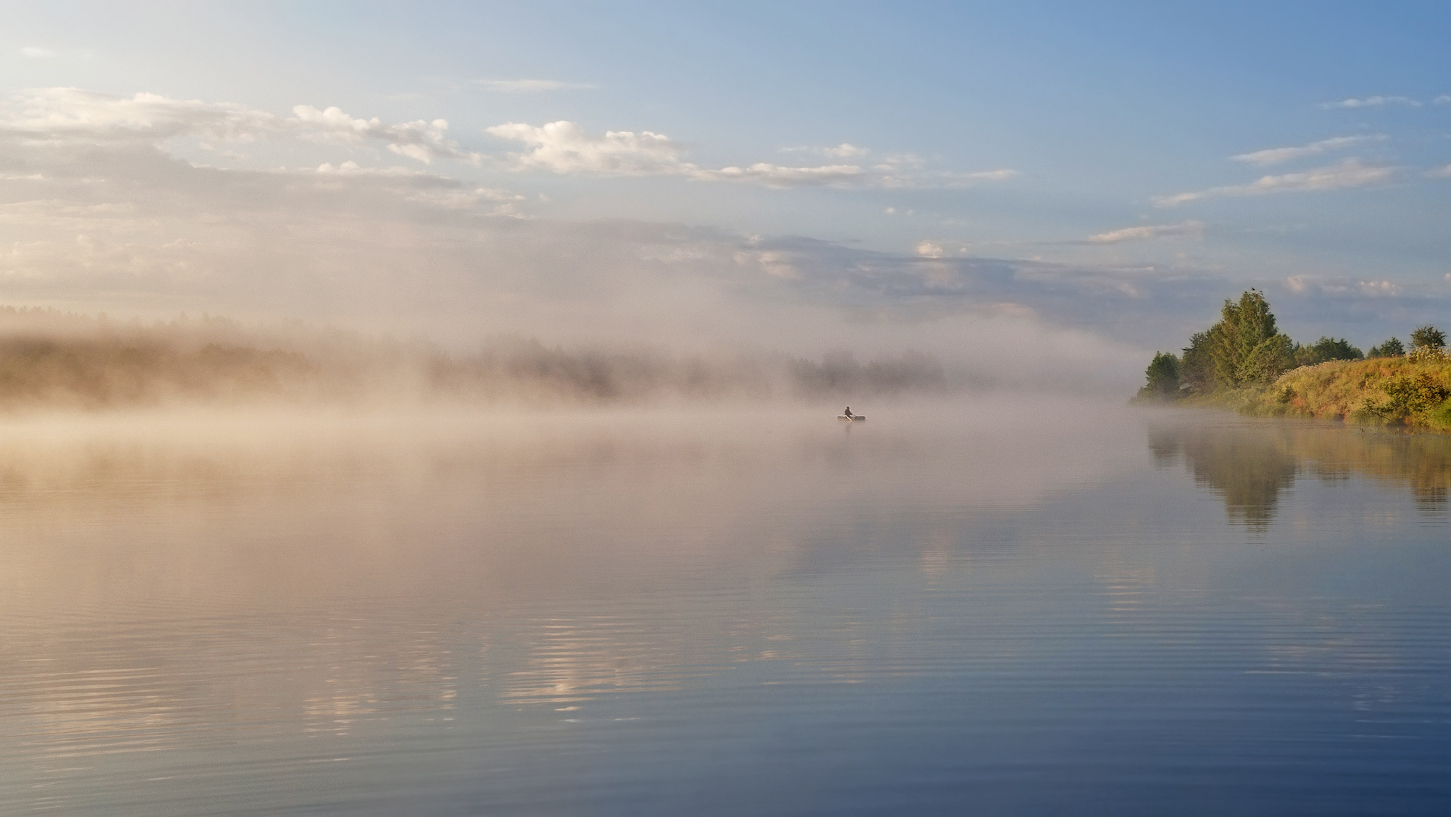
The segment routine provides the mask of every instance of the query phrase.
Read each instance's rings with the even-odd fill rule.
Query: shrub
[[[1395,337],[1391,337],[1380,345],[1371,347],[1367,355],[1368,358],[1398,357],[1406,353],[1403,345],[1399,339]]]
[[[1327,337],[1321,337],[1317,342],[1307,346],[1297,346],[1294,351],[1295,365],[1312,365],[1335,360],[1358,360],[1364,358],[1364,354],[1345,340]]]
[[[1427,372],[1422,372],[1413,375],[1405,374],[1389,378],[1380,385],[1387,398],[1377,404],[1365,407],[1388,423],[1402,423],[1414,415],[1424,415],[1437,408],[1451,396],[1451,390]]]
[[[1446,353],[1444,349],[1440,347],[1422,346],[1417,346],[1410,351],[1406,356],[1411,361],[1420,363],[1441,361],[1446,358]]]
[[[1206,331],[1192,334],[1190,346],[1184,348],[1180,368],[1181,382],[1190,391],[1197,394],[1208,394],[1215,389],[1214,363],[1209,350],[1209,335]]]
[[[1413,330],[1410,337],[1413,348],[1420,349],[1434,349],[1438,350],[1444,348],[1446,344],[1446,336],[1444,332],[1431,325],[1427,324]]]
[[[1180,366],[1179,360],[1172,353],[1156,353],[1146,372],[1146,384],[1138,393],[1139,399],[1171,400],[1177,398],[1181,389]]]
[[[1281,374],[1295,365],[1294,352],[1294,343],[1286,336],[1279,333],[1263,340],[1255,346],[1245,358],[1236,374],[1236,379],[1240,385],[1262,385],[1270,383]]]

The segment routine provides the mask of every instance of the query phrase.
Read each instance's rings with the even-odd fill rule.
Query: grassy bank
[[[1333,361],[1290,370],[1266,386],[1229,391],[1187,402],[1227,407],[1251,416],[1338,419],[1359,425],[1398,426],[1422,430],[1451,431],[1451,358],[1437,354],[1348,361]]]
[[[1392,426],[1420,430],[1451,431],[1451,352],[1447,351],[1447,333],[1427,323],[1410,332],[1410,352],[1395,336],[1363,352],[1343,338],[1324,336],[1310,345],[1298,343],[1282,333],[1263,293],[1253,288],[1243,293],[1237,302],[1225,299],[1220,320],[1205,331],[1193,334],[1182,355],[1157,351],[1146,371],[1146,382],[1133,401],[1231,409],[1250,416],[1340,420],[1359,425]]]

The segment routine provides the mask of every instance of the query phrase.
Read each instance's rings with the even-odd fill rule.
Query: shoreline
[[[1130,401],[1134,404],[1229,410],[1246,417],[1254,417],[1338,421],[1350,426],[1419,433],[1451,433],[1451,356],[1424,355],[1329,361],[1289,370],[1267,385],[1221,390],[1205,394],[1185,394],[1169,399],[1139,396]]]

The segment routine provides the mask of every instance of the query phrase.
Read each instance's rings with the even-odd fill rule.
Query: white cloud
[[[513,123],[488,128],[487,132],[496,137],[525,144],[527,151],[510,155],[516,169],[540,169],[563,175],[605,175],[609,176],[676,175],[703,181],[750,181],[772,186],[793,186],[832,184],[850,180],[862,175],[862,168],[851,165],[834,165],[818,167],[792,167],[761,163],[743,167],[703,168],[683,160],[683,147],[666,136],[654,132],[608,131],[602,135],[590,134],[575,122],[557,121],[541,126]]]
[[[836,146],[820,147],[794,147],[782,148],[783,152],[794,152],[815,154],[838,159],[848,159],[864,157],[870,153],[869,149],[844,142]]]
[[[1008,180],[1020,175],[1018,170],[1004,168],[995,170],[974,172],[959,174],[958,177],[964,180],[999,181],[1003,181]]]
[[[1302,146],[1267,149],[1232,156],[1231,160],[1260,165],[1271,165],[1315,155],[1370,141],[1385,140],[1385,135],[1359,136],[1336,137],[1310,143]]]
[[[925,166],[926,160],[921,156],[911,153],[898,153],[883,157],[875,167],[876,171],[895,172],[919,169]]]
[[[23,92],[0,104],[0,132],[40,141],[133,142],[159,143],[177,137],[190,136],[218,142],[244,142],[291,134],[311,141],[347,145],[381,141],[389,151],[429,164],[434,158],[451,158],[477,164],[481,156],[462,150],[457,143],[446,137],[447,122],[441,119],[386,125],[377,118],[355,119],[334,106],[323,110],[307,105],[294,106],[293,116],[288,118],[234,104],[175,99],[152,93],[139,93],[129,97],[118,97],[71,88],[48,88]]]
[[[235,160],[244,158],[224,145],[287,137],[350,147],[377,144],[393,153],[430,165],[435,159],[450,159],[480,165],[484,155],[466,150],[448,136],[448,122],[442,118],[390,124],[379,119],[354,117],[337,107],[294,106],[289,117],[234,104],[177,99],[145,92],[122,98],[70,88],[49,88],[23,92],[0,102],[0,134],[41,142],[136,143],[160,146],[172,139],[192,138],[217,155]],[[799,167],[764,162],[707,169],[685,160],[683,146],[664,135],[648,131],[613,131],[593,135],[574,122],[558,121],[539,126],[511,123],[486,129],[492,136],[524,144],[525,150],[507,157],[514,170],[537,169],[564,175],[674,175],[701,181],[741,181],[769,186],[950,187],[1011,178],[1016,172],[1005,169],[970,173],[920,171],[923,160],[910,154],[889,155],[873,170],[848,162]],[[845,143],[826,150],[839,154],[865,150]]]
[[[844,142],[835,147],[823,149],[823,153],[827,156],[834,158],[855,158],[864,156],[870,153],[868,149]]]
[[[1426,175],[1432,178],[1451,178],[1451,163],[1445,166],[1427,171]]]
[[[117,97],[70,88],[44,88],[21,93],[0,104],[0,132],[47,141],[75,139],[96,142],[135,141],[155,142],[183,135],[194,135],[229,141],[253,139],[280,126],[280,119],[269,113],[247,109],[238,105],[174,99],[155,94],[139,93],[131,97]]]
[[[969,187],[984,182],[996,182],[1005,181],[1020,175],[1018,171],[1006,168],[972,172],[932,171],[926,170],[927,161],[921,156],[911,153],[901,153],[885,156],[873,169],[877,171],[877,185],[886,188],[946,187],[951,188]]]
[[[1114,244],[1146,240],[1155,238],[1183,236],[1202,237],[1204,222],[1189,220],[1177,224],[1136,226],[1092,235],[1086,241],[1091,244]]]
[[[565,82],[556,80],[540,79],[475,79],[472,84],[490,92],[511,93],[533,93],[568,90],[585,90],[592,89],[597,86],[589,84]]]
[[[520,218],[525,217],[517,203],[526,200],[524,196],[506,191],[490,188],[478,187],[473,189],[425,189],[414,192],[404,197],[406,201],[455,210],[473,210],[485,202],[494,203],[493,207],[487,210],[487,215]]]
[[[864,172],[861,167],[852,165],[833,165],[813,167],[796,167],[782,166],[765,163],[757,163],[746,167],[727,167],[716,170],[698,170],[690,177],[705,180],[728,180],[755,181],[773,187],[779,187],[832,184],[851,181],[862,177]]]
[[[976,186],[983,183],[1007,181],[1020,175],[1019,171],[1004,168],[989,171],[967,172],[944,171],[900,174],[885,174],[875,178],[876,186],[892,189],[921,188],[939,188],[958,189]]]
[[[1433,104],[1438,106],[1451,104],[1451,95],[1442,95],[1437,97],[1433,100]]]
[[[331,163],[323,163],[315,171],[320,174],[335,174],[349,176],[409,177],[429,176],[425,171],[399,167],[380,168],[372,167],[363,167],[353,161],[349,160],[335,166]]]
[[[517,169],[541,169],[560,174],[625,175],[670,174],[689,174],[696,169],[682,160],[682,148],[666,136],[652,132],[608,131],[602,136],[587,133],[577,122],[557,121],[540,126],[512,123],[486,128],[488,133],[498,138],[523,143],[529,150],[511,155]]]
[[[740,251],[733,254],[733,259],[738,266],[757,267],[767,274],[776,278],[787,279],[796,279],[800,277],[801,273],[799,269],[791,263],[791,256],[786,253],[771,251]],[[754,244],[760,241],[760,236],[752,236],[748,243]]]
[[[18,52],[24,57],[34,59],[47,59],[59,56],[59,52],[47,48],[37,47],[21,47]]]
[[[1285,285],[1292,292],[1298,295],[1327,296],[1338,298],[1359,296],[1365,298],[1388,298],[1402,295],[1405,290],[1402,285],[1389,280],[1358,280],[1341,276],[1328,277],[1306,274],[1300,274],[1285,278]]]
[[[938,259],[943,257],[945,253],[941,244],[930,241],[922,241],[917,244],[914,249],[917,255],[926,258]]]
[[[510,191],[484,187],[470,188],[449,178],[419,170],[399,167],[381,168],[361,166],[350,160],[335,166],[330,163],[322,163],[314,172],[324,178],[356,182],[366,180],[381,182],[376,189],[392,192],[406,201],[455,210],[472,210],[487,202],[494,205],[487,214],[524,217],[518,203],[526,201],[525,196]]]
[[[909,154],[888,157],[873,169],[846,163],[800,167],[760,162],[748,165],[706,168],[684,160],[684,147],[663,134],[646,131],[607,131],[603,135],[590,133],[574,121],[558,121],[539,126],[513,122],[485,129],[487,133],[501,139],[521,143],[527,150],[509,155],[514,170],[543,170],[563,175],[628,176],[655,175],[675,175],[699,181],[740,181],[779,187],[847,185],[869,187],[963,186],[984,181],[1001,181],[1016,175],[1016,171],[1004,169],[974,173],[924,173],[915,171],[924,161]],[[853,147],[846,144],[832,150]]]
[[[1317,295],[1339,297],[1353,294],[1360,289],[1351,279],[1340,276],[1326,278],[1322,276],[1307,274],[1300,274],[1287,277],[1285,281],[1286,286],[1291,292],[1301,295]]]
[[[451,158],[477,164],[482,157],[461,150],[458,144],[446,137],[447,121],[442,119],[422,120],[387,126],[376,117],[366,120],[351,117],[336,107],[320,110],[312,106],[298,105],[293,108],[294,118],[285,120],[284,124],[297,129],[305,138],[334,144],[355,145],[371,140],[383,142],[389,151],[429,164],[436,158]]]
[[[1394,167],[1364,164],[1353,157],[1336,164],[1298,173],[1264,176],[1250,184],[1216,187],[1201,191],[1184,193],[1155,198],[1155,204],[1162,207],[1170,207],[1197,200],[1212,198],[1253,196],[1284,192],[1311,192],[1360,187],[1383,183],[1391,180],[1398,171]]]
[[[1378,281],[1358,281],[1358,287],[1362,294],[1373,297],[1392,297],[1399,294],[1401,290],[1400,286],[1384,279]]]
[[[1416,108],[1422,106],[1421,102],[1415,99],[1403,96],[1381,96],[1377,95],[1363,98],[1349,98],[1338,101],[1321,103],[1320,107],[1324,109],[1354,109],[1372,107],[1399,106]]]

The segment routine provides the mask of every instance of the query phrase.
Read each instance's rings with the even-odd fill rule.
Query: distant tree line
[[[1299,344],[1278,330],[1276,319],[1265,296],[1255,288],[1243,293],[1237,302],[1226,298],[1219,321],[1204,331],[1193,334],[1181,356],[1158,351],[1146,370],[1146,384],[1137,395],[1140,400],[1168,400],[1267,385],[1291,369],[1333,361],[1412,355],[1441,355],[1446,343],[1445,333],[1429,324],[1416,328],[1410,335],[1412,350],[1408,353],[1399,339],[1393,337],[1363,353],[1343,338],[1323,337],[1310,344]]]
[[[945,392],[951,385],[941,362],[914,350],[861,362],[847,351],[828,352],[820,361],[771,352],[681,356],[661,352],[549,348],[535,339],[496,336],[467,353],[444,350],[422,341],[399,341],[296,326],[254,330],[214,317],[145,324],[55,312],[0,307],[0,408],[35,406],[101,408],[184,402],[272,399],[331,402],[395,398],[538,404],[777,398],[832,399]]]
[[[733,397],[767,398],[777,396],[813,398],[939,393],[950,388],[945,369],[934,357],[915,351],[859,362],[852,353],[840,350],[827,353],[820,362],[777,353],[679,357],[649,352],[572,351],[548,347],[534,339],[506,337],[494,339],[473,355],[433,354],[426,364],[428,387],[438,393],[473,399],[521,398],[526,400],[635,401],[656,397],[715,399]]]

